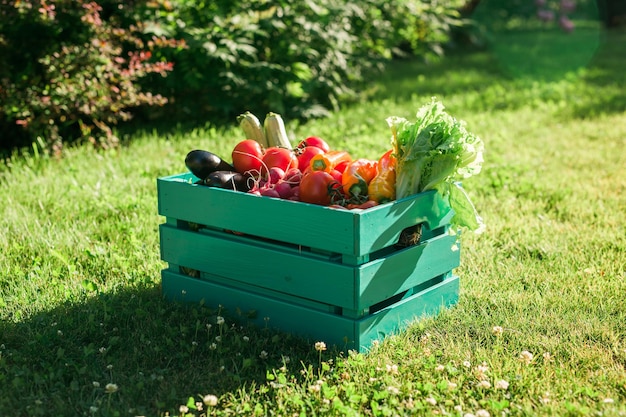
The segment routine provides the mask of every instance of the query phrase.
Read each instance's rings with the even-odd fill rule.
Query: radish
[[[260,190],[260,193],[261,195],[266,197],[281,198],[278,192],[273,188],[264,188]]]
[[[282,168],[278,167],[271,167],[269,170],[269,183],[272,184],[276,184],[285,177],[285,172]]]
[[[293,190],[291,186],[288,182],[282,181],[278,182],[280,183],[275,184],[274,189],[279,195],[281,197],[279,198],[288,199],[293,195]]]

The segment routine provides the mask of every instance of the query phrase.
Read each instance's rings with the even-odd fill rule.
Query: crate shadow
[[[111,395],[110,408],[124,415],[131,409],[138,415],[162,415],[167,412],[174,416],[190,396],[213,394],[219,396],[246,387],[264,385],[267,381],[267,373],[279,368],[287,361],[294,374],[298,374],[301,364],[318,364],[319,356],[313,341],[273,330],[269,322],[267,328],[252,325],[239,312],[222,310],[217,306],[171,302],[164,299],[159,285],[141,289],[124,289],[115,293],[87,296],[82,300],[64,304],[21,320],[0,322],[0,369],[4,378],[3,397],[14,398],[15,404],[27,404],[36,415],[37,404],[47,404],[46,409],[68,415],[88,414],[90,406],[102,407],[101,400],[109,398],[104,392],[105,384],[112,383],[119,387],[119,395]],[[80,402],[66,400],[82,398]],[[329,350],[324,356],[335,354]]]

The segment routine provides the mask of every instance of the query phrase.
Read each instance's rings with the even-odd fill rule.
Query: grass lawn
[[[588,65],[569,69],[557,78],[526,77],[502,67],[500,54],[488,51],[454,55],[429,67],[417,62],[401,62],[370,84],[371,100],[341,110],[328,119],[287,126],[293,138],[321,135],[333,146],[364,157],[374,157],[389,147],[389,131],[384,118],[394,115],[412,118],[416,109],[435,95],[486,144],[484,171],[464,184],[488,226],[484,235],[463,234],[459,304],[438,316],[413,323],[406,332],[390,337],[366,354],[316,351],[315,343],[267,328],[253,328],[216,305],[177,305],[161,298],[158,226],[163,221],[156,208],[156,178],[185,171],[183,160],[189,149],[203,148],[225,156],[242,137],[239,129],[194,128],[167,134],[151,131],[134,134],[123,148],[99,153],[87,147],[71,148],[60,162],[35,151],[9,159],[0,168],[0,415],[27,416],[300,415],[492,415],[626,416],[626,70],[626,33],[604,37]]]

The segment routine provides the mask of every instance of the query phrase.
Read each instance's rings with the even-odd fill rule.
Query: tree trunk
[[[597,0],[598,8],[600,17],[606,27],[614,27],[626,25],[626,1],[622,0]]]

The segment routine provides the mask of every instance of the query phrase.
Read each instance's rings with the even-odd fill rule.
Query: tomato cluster
[[[248,179],[249,193],[264,196],[300,201],[312,204],[352,209],[373,207],[382,201],[370,197],[368,186],[379,173],[381,162],[362,158],[353,160],[348,152],[331,149],[328,143],[322,138],[311,136],[303,140],[294,148],[270,147],[266,149],[253,139],[247,139],[237,143],[232,152],[232,164],[236,171]]]

